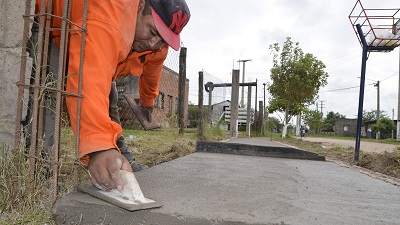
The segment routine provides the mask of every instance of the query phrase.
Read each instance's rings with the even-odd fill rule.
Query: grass
[[[33,180],[30,179],[29,166],[24,150],[17,149],[12,156],[6,153],[6,147],[2,145],[0,155],[2,156],[0,159],[1,174],[0,195],[0,224],[43,224],[50,221],[50,210],[46,210],[51,207],[51,203],[45,200],[50,198],[50,194],[47,188],[48,184],[47,180],[39,173]],[[34,186],[33,192],[30,191],[30,187]],[[37,166],[35,167],[39,171],[42,169]]]

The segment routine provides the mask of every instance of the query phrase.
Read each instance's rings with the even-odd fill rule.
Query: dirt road
[[[322,138],[310,137],[306,137],[302,139],[305,141],[316,142],[320,142],[324,146],[328,147],[337,146],[350,147],[355,148],[355,139],[353,140],[344,140],[340,139]],[[360,150],[368,152],[372,152],[381,153],[385,151],[390,152],[392,152],[399,147],[400,147],[400,145],[387,144],[362,141],[360,143]]]

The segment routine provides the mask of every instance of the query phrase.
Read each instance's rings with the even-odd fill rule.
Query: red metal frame
[[[350,21],[357,36],[361,45],[363,45],[356,27],[357,23],[362,27],[363,35],[367,41],[368,46],[389,46],[394,48],[400,45],[400,8],[386,9],[378,9],[374,8],[368,9],[364,8],[360,0],[357,1],[351,12],[349,16]]]

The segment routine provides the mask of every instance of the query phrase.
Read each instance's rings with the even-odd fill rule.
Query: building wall
[[[16,115],[17,103],[18,89],[16,84],[19,79],[20,71],[20,65],[22,48],[23,32],[24,21],[22,16],[25,12],[25,1],[19,0],[1,0],[0,3],[0,78],[0,94],[1,98],[0,103],[0,144],[6,144],[9,148],[13,148],[16,123]],[[26,74],[29,74],[30,65],[28,62]],[[31,4],[35,4],[33,0]]]
[[[159,96],[156,97],[155,102],[153,114],[157,121],[161,123],[166,122],[170,116],[178,113],[177,109],[178,101],[179,74],[172,70],[164,66],[162,75],[160,79],[159,86]],[[117,84],[120,97],[123,93],[130,94],[136,94],[139,98],[139,90],[138,85],[139,77],[131,76],[126,77],[118,79]],[[184,111],[184,123],[187,127],[188,109],[188,102],[189,84],[189,80],[186,78],[185,102]],[[125,110],[121,110],[121,114],[123,114]]]
[[[338,120],[337,118],[333,129],[335,134],[341,136],[354,136],[356,135],[357,125],[357,119],[351,119],[343,118],[339,118]]]

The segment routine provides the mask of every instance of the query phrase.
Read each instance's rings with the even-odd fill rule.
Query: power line
[[[349,87],[337,89],[329,90],[321,92],[320,93],[334,92],[339,91],[347,90],[361,87],[359,86],[352,86],[354,87]],[[375,85],[373,84],[367,84],[364,86]]]

